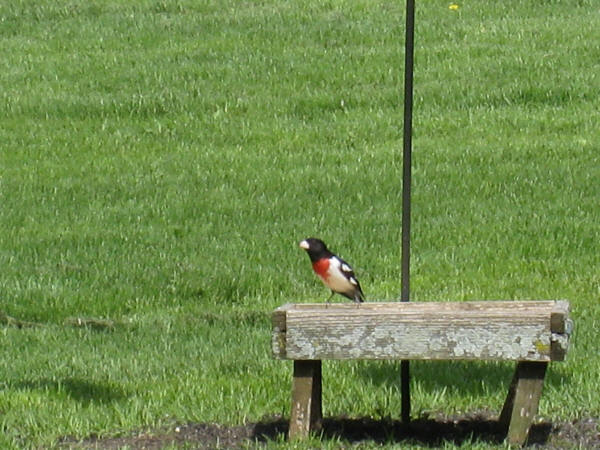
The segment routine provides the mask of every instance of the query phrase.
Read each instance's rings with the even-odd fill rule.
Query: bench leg
[[[292,390],[292,401],[291,416],[289,430],[289,437],[290,439],[307,437],[311,431],[316,431],[320,430],[322,423],[322,365],[320,360],[294,360],[294,366]]]
[[[510,444],[522,445],[526,442],[533,419],[538,410],[545,374],[548,363],[544,362],[535,362],[523,361],[518,363],[509,390],[508,394],[501,413],[499,421],[507,430],[507,439]]]

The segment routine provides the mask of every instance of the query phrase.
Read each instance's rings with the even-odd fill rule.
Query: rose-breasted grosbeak
[[[322,281],[332,292],[328,300],[336,293],[344,296],[356,302],[364,302],[364,295],[352,268],[349,264],[328,250],[324,242],[319,239],[313,238],[307,238],[299,243],[299,246],[307,252],[312,264],[312,267],[314,271]]]

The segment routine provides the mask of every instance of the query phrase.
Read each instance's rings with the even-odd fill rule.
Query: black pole
[[[414,51],[414,30],[415,0],[406,0],[405,54],[404,113],[403,159],[402,220],[402,249],[401,264],[402,268],[401,279],[401,301],[406,302],[410,301],[410,228],[411,206],[411,173],[412,133],[413,85]],[[401,413],[403,423],[410,423],[409,361],[404,359],[401,363]]]

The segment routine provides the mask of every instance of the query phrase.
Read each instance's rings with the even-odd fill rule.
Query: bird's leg
[[[331,302],[331,298],[335,295],[335,293],[332,289],[331,294],[327,299],[326,302],[326,307],[328,307]]]

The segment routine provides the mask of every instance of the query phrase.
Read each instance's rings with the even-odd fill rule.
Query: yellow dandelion
[[[455,3],[453,3],[449,5],[449,9],[455,11],[459,9],[459,5]]]

